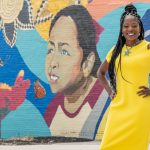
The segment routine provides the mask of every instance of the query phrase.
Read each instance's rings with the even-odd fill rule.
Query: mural
[[[77,137],[81,138],[96,139],[100,140],[103,134],[108,113],[110,100],[105,90],[100,84],[97,78],[96,73],[99,66],[105,57],[110,48],[115,44],[119,28],[119,19],[125,5],[131,1],[135,4],[141,15],[145,30],[145,38],[150,41],[150,4],[149,0],[142,0],[141,2],[137,0],[127,0],[123,1],[117,0],[107,0],[103,2],[99,0],[64,0],[60,1],[56,0],[0,0],[0,138],[5,139],[16,137],[33,136],[31,137],[52,136]]]

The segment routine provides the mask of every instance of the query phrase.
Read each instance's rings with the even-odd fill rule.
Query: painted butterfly
[[[39,81],[40,80],[36,80],[34,83],[34,88],[35,98],[39,98],[37,99],[43,98],[46,94],[46,92],[44,88]]]

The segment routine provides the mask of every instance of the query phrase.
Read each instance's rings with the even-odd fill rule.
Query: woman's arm
[[[150,87],[142,86],[140,86],[139,89],[140,90],[136,93],[140,96],[145,97],[150,96]],[[147,46],[147,49],[150,50],[150,42]]]
[[[109,96],[112,98],[114,97],[114,93],[111,87],[110,86],[110,85],[106,78],[106,74],[108,70],[109,64],[106,59],[100,66],[98,70],[97,75],[99,79],[101,84],[106,90]]]

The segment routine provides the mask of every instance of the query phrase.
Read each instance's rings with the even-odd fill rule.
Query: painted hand
[[[26,96],[26,91],[29,87],[30,85],[30,81],[28,80],[23,80],[24,75],[24,71],[22,69],[19,73],[13,86],[10,86],[4,83],[1,83],[0,86],[0,109],[5,109],[7,108],[9,110],[16,110],[23,102]]]
[[[10,98],[9,101],[9,108],[10,110],[14,110],[18,108],[17,107],[21,105],[24,100],[26,96],[26,91],[29,87],[30,85],[30,81],[28,80],[23,80],[24,75],[24,71],[22,70],[21,70],[18,75],[14,84],[14,86],[12,86],[12,91],[9,98]]]
[[[139,88],[140,90],[136,93],[140,96],[145,97],[150,96],[150,88],[149,88],[145,86],[140,86]]]

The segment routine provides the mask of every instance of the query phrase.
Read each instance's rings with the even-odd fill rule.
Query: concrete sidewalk
[[[15,146],[0,146],[0,150],[99,150],[100,144],[100,142],[94,141],[90,142],[83,142],[67,143],[61,143],[46,145],[31,145]],[[150,145],[149,148],[148,150],[150,150]]]
[[[94,141],[90,141],[92,142],[79,142],[65,143],[61,143],[46,145],[33,145],[13,146],[14,145],[10,146],[11,145],[7,146],[0,146],[0,150],[99,150],[99,148],[100,142]]]

